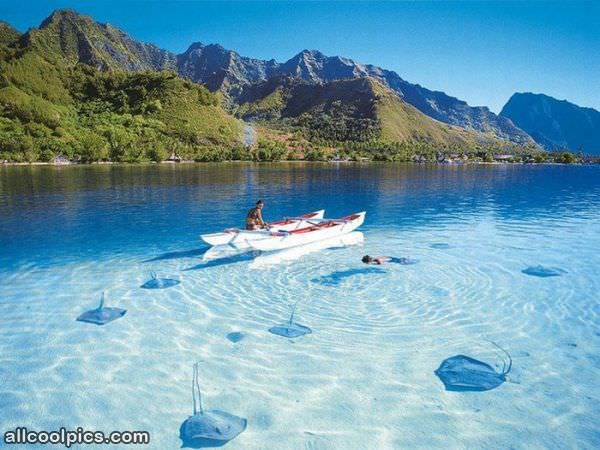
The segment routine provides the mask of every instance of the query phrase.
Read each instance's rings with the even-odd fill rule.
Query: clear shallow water
[[[600,167],[536,166],[429,167],[404,165],[231,165],[34,168],[0,167],[0,432],[24,425],[32,429],[85,428],[103,431],[133,429],[151,431],[151,449],[178,449],[178,428],[192,411],[190,384],[193,361],[200,361],[200,380],[206,406],[248,418],[248,428],[226,448],[287,449],[449,448],[597,448],[600,442],[600,280]],[[329,217],[367,209],[361,244],[312,252],[292,261],[262,265],[247,256],[203,264],[199,234],[241,224],[246,210],[257,197],[265,199],[267,219],[325,208]],[[461,353],[501,366],[501,358],[486,339],[494,340],[511,354],[515,362],[508,383],[488,392],[447,392],[433,372],[445,358]],[[74,321],[79,314],[96,306],[101,290],[106,291],[107,304],[128,309],[126,317],[101,327]],[[268,328],[285,320],[298,299],[297,321],[314,332],[293,342],[268,333]],[[359,258],[366,253],[418,258],[417,265],[363,266]],[[153,269],[161,277],[180,279],[181,284],[165,290],[139,289]],[[520,270],[540,264],[568,271],[560,277],[529,277]],[[238,331],[246,336],[233,344],[226,334]],[[442,242],[449,248],[431,248]]]

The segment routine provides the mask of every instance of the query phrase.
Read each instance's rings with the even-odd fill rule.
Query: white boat
[[[270,236],[262,239],[248,242],[253,249],[264,251],[268,251],[284,249],[306,244],[350,233],[360,226],[364,222],[366,211],[354,214],[338,219],[328,219],[308,220],[311,224],[308,226],[288,231],[269,231]]]
[[[269,238],[272,231],[280,231],[284,232],[304,228],[311,224],[306,220],[315,219],[322,219],[324,215],[324,209],[313,212],[296,217],[288,218],[278,221],[268,223],[269,228],[262,230],[244,230],[236,228],[229,228],[222,232],[200,235],[201,239],[210,245],[215,246],[230,246],[238,250],[251,248],[249,243],[254,240]]]

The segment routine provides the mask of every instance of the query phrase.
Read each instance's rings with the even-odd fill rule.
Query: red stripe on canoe
[[[286,232],[274,232],[270,234],[273,236],[283,236],[291,234],[300,234],[315,231],[322,229],[329,228],[337,225],[341,225],[343,221],[349,221],[354,220],[360,217],[357,213],[343,218],[322,223],[308,227],[303,228]]]
[[[274,222],[270,222],[269,225],[286,225],[291,223],[295,221],[290,219],[287,219],[283,220]],[[314,213],[310,213],[299,216],[300,218],[304,218],[306,219],[311,218],[317,215],[318,213],[316,212],[312,212]]]

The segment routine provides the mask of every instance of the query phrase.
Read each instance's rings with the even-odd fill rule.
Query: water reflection
[[[596,166],[486,166],[482,165],[436,166],[401,164],[356,164],[338,165],[306,163],[256,164],[244,163],[221,164],[53,167],[0,167],[0,244],[3,250],[0,262],[6,265],[46,259],[50,262],[72,255],[79,257],[94,257],[101,253],[127,250],[148,251],[150,257],[195,245],[199,234],[242,224],[245,212],[258,197],[266,201],[265,216],[270,219],[293,215],[302,211],[325,208],[328,216],[333,217],[359,210],[369,210],[369,218],[363,229],[378,227],[413,228],[428,225],[469,220],[478,214],[518,221],[539,218],[549,219],[566,211],[572,216],[596,214],[600,200],[600,168]]]

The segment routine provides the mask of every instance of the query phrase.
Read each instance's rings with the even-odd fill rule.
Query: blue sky
[[[216,1],[77,1],[27,0],[25,8],[23,1],[0,0],[0,17],[23,31],[40,23],[53,9],[69,7],[122,28],[136,38],[179,53],[192,42],[219,43],[246,56],[284,61],[303,49],[318,49],[329,55],[342,55],[397,71],[404,79],[460,98],[472,105],[485,105],[498,112],[514,91],[540,92],[581,105],[600,109],[600,1],[577,2],[513,1],[387,1]]]

